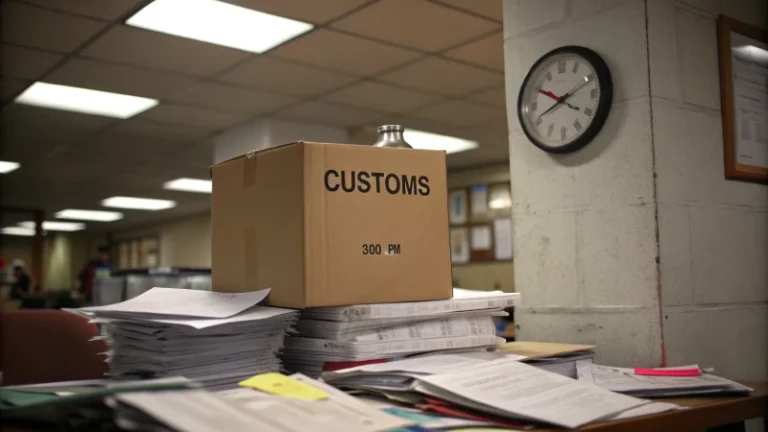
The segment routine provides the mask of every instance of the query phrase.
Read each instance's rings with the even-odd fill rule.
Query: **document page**
[[[615,393],[528,365],[508,359],[503,359],[484,363],[456,372],[420,377],[415,387],[417,391],[422,392],[460,404],[467,402],[474,408],[506,417],[528,419],[571,428],[575,428],[648,403],[647,401]]]
[[[327,395],[327,400],[302,400],[270,395],[251,389],[238,389],[220,392],[217,395],[242,407],[259,417],[268,416],[273,423],[279,425],[280,430],[302,432],[309,430],[309,424],[312,431],[346,432],[377,432],[407,426],[411,421],[381,411],[333,387],[300,374],[293,374],[291,378],[316,388]]]
[[[403,325],[363,331],[358,333],[351,334],[342,340],[353,342],[373,342],[417,339],[440,338],[459,336],[484,335],[495,336],[496,330],[492,317],[475,317],[473,318],[452,318],[407,324]]]
[[[633,369],[604,366],[586,362],[580,361],[576,364],[578,379],[615,392],[629,392],[673,390],[719,389],[737,391],[751,391],[748,387],[722,377],[706,373],[693,377],[672,377],[636,375]]]
[[[323,373],[323,379],[327,382],[331,382],[335,379],[346,377],[361,375],[384,374],[402,373],[411,376],[442,373],[470,368],[486,363],[490,360],[503,358],[504,354],[490,352],[486,353],[472,353],[472,355],[452,354],[429,355],[421,356],[390,362],[373,364]]]
[[[156,287],[136,297],[123,302],[104,306],[85,307],[74,311],[78,312],[95,313],[101,316],[132,316],[136,314],[143,314],[208,318],[228,318],[249,308],[263,301],[269,293],[270,289],[252,292],[240,293],[227,293],[171,288]]]

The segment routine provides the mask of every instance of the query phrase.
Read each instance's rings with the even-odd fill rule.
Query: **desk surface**
[[[748,396],[732,397],[710,397],[655,399],[659,401],[671,402],[691,409],[682,410],[587,426],[577,430],[606,432],[685,431],[702,431],[708,428],[739,422],[758,417],[764,417],[768,421],[768,382],[762,381],[739,381],[756,390]],[[562,429],[537,429],[537,431],[562,431]]]

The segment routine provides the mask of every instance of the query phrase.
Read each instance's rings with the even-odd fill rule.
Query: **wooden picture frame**
[[[763,159],[760,145],[765,145],[768,150],[768,142],[760,144],[768,138],[768,127],[760,117],[766,118],[768,110],[761,105],[765,102],[765,94],[762,102],[758,101],[756,106],[757,112],[743,109],[753,103],[753,99],[748,97],[752,80],[745,78],[739,79],[736,84],[742,93],[737,93],[734,86],[734,48],[738,49],[736,55],[750,57],[749,52],[742,51],[750,44],[733,47],[735,38],[739,44],[752,40],[755,49],[768,49],[768,31],[724,16],[720,15],[717,22],[718,32],[718,46],[720,69],[721,111],[723,127],[724,171],[726,178],[768,184],[768,166]],[[749,68],[758,68],[758,79],[766,79],[760,75],[763,65],[738,59],[737,69],[751,75]],[[751,120],[757,118],[756,123]],[[749,162],[756,159],[756,163]],[[759,44],[761,48],[755,48]]]

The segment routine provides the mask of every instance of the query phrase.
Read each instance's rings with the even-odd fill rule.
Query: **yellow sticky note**
[[[280,396],[304,400],[316,400],[327,399],[328,395],[316,388],[286,376],[279,373],[264,373],[266,374],[257,375],[243,381],[239,382],[239,386],[253,388],[268,393]]]

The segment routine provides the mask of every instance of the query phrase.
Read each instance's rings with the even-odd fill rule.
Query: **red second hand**
[[[541,89],[539,89],[539,93],[540,93],[553,99],[559,102],[560,100],[560,98],[555,94],[553,92]]]

